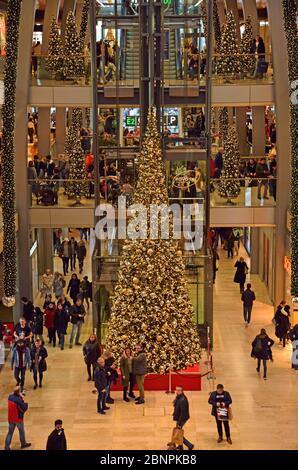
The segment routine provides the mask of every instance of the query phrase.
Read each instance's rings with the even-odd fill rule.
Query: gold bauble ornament
[[[147,253],[150,257],[154,252],[152,248],[149,248],[147,252]]]
[[[142,330],[145,331],[147,330],[147,325],[143,323],[141,327]]]
[[[14,296],[9,297],[3,296],[2,298],[2,302],[5,307],[10,308],[14,306],[16,302],[16,300]]]
[[[161,335],[159,335],[158,334],[157,339],[158,342],[162,341],[162,339],[163,339]]]
[[[177,256],[181,257],[183,253],[181,252],[183,251],[179,250],[177,252]]]
[[[138,284],[140,282],[138,278],[136,277],[133,278],[133,283],[136,284]]]

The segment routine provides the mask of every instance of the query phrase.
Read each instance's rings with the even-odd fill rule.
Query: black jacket
[[[56,309],[55,323],[55,327],[58,333],[66,335],[67,333],[67,328],[69,320],[69,315],[66,309],[64,308],[61,310]]]
[[[229,393],[230,392],[225,391],[224,390],[222,394],[220,394],[216,391],[215,391],[211,393],[209,398],[208,403],[212,405],[212,409],[211,413],[213,416],[217,416],[217,404],[218,402],[222,403],[223,402],[224,403],[226,408],[230,408],[229,407],[232,403],[232,399]]]
[[[84,324],[85,309],[83,305],[83,303],[81,306],[77,306],[75,303],[71,308],[70,312],[71,318],[71,322],[72,324],[76,324],[79,322],[77,321],[82,321]],[[79,316],[79,315],[83,315],[84,316]]]
[[[32,322],[34,318],[34,306],[32,302],[30,301],[29,300],[27,304],[23,304],[23,316],[26,320],[28,322]]]
[[[97,366],[95,369],[94,374],[95,387],[99,392],[103,390],[107,387],[108,383],[107,374],[105,368],[98,365]]]
[[[179,395],[177,395],[177,396],[173,403],[174,407],[173,420],[177,422],[178,427],[183,427],[190,417],[189,412],[189,405],[187,397],[183,394]]]
[[[80,280],[78,279],[71,279],[69,282],[67,290],[67,295],[70,291],[70,297],[75,301],[77,298],[78,293],[79,295],[80,285]]]
[[[253,342],[252,343],[252,348],[251,357],[259,359],[263,359],[267,360],[272,359],[272,353],[271,348],[274,343],[275,342],[266,335],[257,335]]]
[[[97,362],[97,360],[100,356],[100,350],[99,345],[97,341],[93,342],[89,340],[87,340],[84,345],[83,348],[83,353],[86,364],[93,364]]]
[[[49,451],[66,451],[67,449],[67,443],[65,435],[64,430],[59,431],[55,428],[54,430],[50,435],[48,438],[47,443],[46,450]]]
[[[114,364],[115,360],[113,357],[109,357],[109,358],[105,360],[105,368],[107,375],[108,384],[116,383],[118,376],[118,372],[114,369],[111,366]]]
[[[33,321],[33,325],[32,330],[35,335],[42,335],[43,333],[43,325],[44,317],[42,312],[41,311],[39,312],[35,312]]]
[[[35,358],[37,350],[35,345],[35,343],[30,352],[31,358],[31,368],[32,370],[36,369],[40,372],[44,372],[47,370],[47,366],[46,359],[48,355],[46,348],[42,345],[39,349],[39,361],[36,365]]]

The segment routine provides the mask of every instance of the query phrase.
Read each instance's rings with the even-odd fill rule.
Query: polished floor
[[[214,347],[215,383],[223,383],[232,396],[234,418],[231,424],[233,445],[229,446],[226,442],[218,444],[214,419],[210,414],[210,407],[207,402],[209,393],[214,383],[203,378],[203,391],[187,393],[190,403],[191,418],[185,427],[185,434],[195,445],[196,449],[228,450],[235,449],[298,449],[297,408],[298,373],[290,368],[290,344],[284,350],[276,343],[273,348],[274,362],[269,364],[268,380],[264,381],[256,372],[254,360],[250,358],[251,342],[261,327],[265,327],[270,335],[276,340],[272,323],[273,309],[266,294],[266,289],[257,276],[250,276],[257,298],[253,311],[251,327],[245,328],[237,285],[233,284],[234,260],[226,260],[226,252],[220,250],[220,265],[214,291],[215,322],[214,327]],[[123,402],[120,392],[114,393],[115,403],[105,417],[96,413],[96,396],[91,393],[93,388],[87,379],[80,346],[60,351],[49,346],[48,370],[44,382],[44,388],[34,391],[32,378],[27,374],[26,386],[29,409],[25,419],[27,438],[32,444],[32,450],[44,449],[47,437],[53,427],[53,420],[63,418],[69,449],[120,450],[132,449],[149,450],[165,449],[170,437],[173,425],[171,413],[173,396],[160,392],[146,393],[146,404],[142,406]],[[0,375],[0,447],[2,449],[7,428],[6,415],[6,398],[13,388],[14,382],[10,368],[7,364]],[[19,449],[18,435],[14,436],[12,448]],[[88,333],[90,329],[87,323],[84,333]],[[201,369],[206,370],[203,357]]]

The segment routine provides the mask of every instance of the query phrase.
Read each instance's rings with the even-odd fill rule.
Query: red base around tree
[[[185,391],[201,391],[201,373],[197,364],[182,371],[176,372],[171,372],[171,391],[174,391],[177,385],[182,386]],[[148,374],[145,379],[145,390],[150,391],[170,391],[170,379],[169,374]],[[121,378],[119,377],[116,385],[113,385],[112,390],[119,391],[123,389],[121,385]]]

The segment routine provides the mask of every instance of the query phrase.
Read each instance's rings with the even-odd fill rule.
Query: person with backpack
[[[246,324],[246,328],[249,324],[251,319],[251,315],[253,304],[253,303],[256,299],[255,294],[251,289],[251,284],[249,283],[247,284],[247,288],[242,294],[241,299],[243,303],[243,308],[244,320]]]
[[[34,315],[33,320],[33,325],[32,330],[34,337],[35,341],[38,337],[39,338],[43,341],[43,329],[44,319],[44,315],[40,308],[39,307],[35,307]]]
[[[261,362],[263,362],[264,374],[264,379],[267,380],[267,361],[270,360],[273,362],[273,358],[271,348],[273,346],[274,342],[267,334],[265,329],[261,329],[260,334],[256,336],[256,337],[252,343],[252,348],[251,357],[258,360],[257,367],[256,369],[258,373],[260,372]]]

